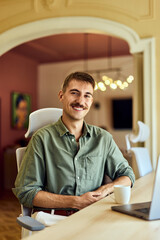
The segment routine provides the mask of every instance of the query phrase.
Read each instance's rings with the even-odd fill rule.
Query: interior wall
[[[140,51],[145,52],[144,57],[144,106],[145,122],[148,124],[151,130],[151,137],[147,140],[146,145],[152,155],[152,161],[155,170],[157,156],[160,152],[160,145],[158,145],[160,137],[160,125],[159,127],[160,113],[159,109],[160,103],[159,88],[160,84],[159,80],[160,72],[159,66],[160,54],[160,31],[156,31],[159,29],[160,17],[159,11],[160,5],[160,1],[156,0],[141,0],[143,1],[132,0],[132,4],[127,0],[117,0],[113,1],[107,0],[95,0],[93,4],[90,4],[90,0],[83,1],[85,0],[38,1],[28,0],[19,1],[19,0],[12,1],[1,1],[0,13],[0,30],[1,34],[0,39],[0,54],[2,54],[13,47],[21,43],[41,37],[57,33],[86,31],[90,31],[108,33],[119,36],[128,41],[133,48],[135,54]],[[124,28],[115,30],[115,26],[117,23],[122,24]],[[130,40],[130,29],[134,35]],[[155,43],[151,40],[152,36],[156,40]],[[106,20],[105,25],[105,29],[102,20]],[[87,25],[90,17],[92,22]],[[114,22],[112,23],[107,24],[108,20]],[[76,18],[78,17],[79,22],[77,23]],[[156,57],[155,54],[155,46],[156,48]],[[123,32],[124,34],[118,34]],[[140,42],[138,39],[140,36]]]
[[[84,61],[70,61],[72,62],[67,62],[52,64],[45,64],[39,65],[38,70],[38,108],[51,107],[55,107],[62,108],[61,104],[58,99],[58,93],[60,89],[64,79],[68,74],[74,71],[84,71]],[[111,100],[114,98],[126,98],[130,97],[134,98],[134,81],[127,90],[123,91],[119,89],[115,90],[111,90],[108,86],[106,92],[102,92],[99,90],[95,92],[94,97],[94,101],[99,102],[101,107],[98,110],[94,108],[94,103],[90,111],[86,117],[86,121],[91,124],[99,126],[105,126],[108,130],[113,136],[116,142],[121,149],[126,149],[125,140],[125,135],[132,130],[114,130],[112,126],[112,117]],[[134,66],[133,65],[133,56],[127,56],[125,57],[116,57],[112,58],[112,67],[121,67],[123,71],[123,75],[127,76],[131,74],[134,75],[133,70]],[[98,59],[94,60],[88,60],[88,70],[102,69],[107,68],[107,59]]]
[[[14,144],[18,140],[24,137],[25,130],[19,130],[11,128],[11,93],[15,91],[23,93],[30,94],[31,96],[31,103],[32,111],[37,108],[37,63],[24,57],[10,52],[11,53],[7,53],[0,58],[0,90],[1,110],[0,115],[1,120],[1,124],[0,135],[1,141],[0,156],[1,154],[0,163],[0,190],[2,186],[3,166],[4,165],[3,158],[3,153],[5,148]]]

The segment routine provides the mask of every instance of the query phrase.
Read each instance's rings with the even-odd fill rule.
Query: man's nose
[[[80,95],[77,100],[80,105],[84,105],[85,101],[85,98],[81,95]]]

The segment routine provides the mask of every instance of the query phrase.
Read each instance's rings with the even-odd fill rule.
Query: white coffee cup
[[[129,203],[131,194],[131,187],[129,186],[119,185],[115,185],[114,188],[114,194],[116,203],[125,204]]]

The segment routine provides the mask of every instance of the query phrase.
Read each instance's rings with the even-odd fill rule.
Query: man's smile
[[[71,104],[71,106],[74,110],[78,111],[82,111],[87,109],[87,107],[82,106],[78,104]]]

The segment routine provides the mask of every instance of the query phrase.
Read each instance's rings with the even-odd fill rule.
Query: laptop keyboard
[[[140,209],[135,209],[135,211],[141,212],[147,214],[149,214],[150,208],[142,208]]]

